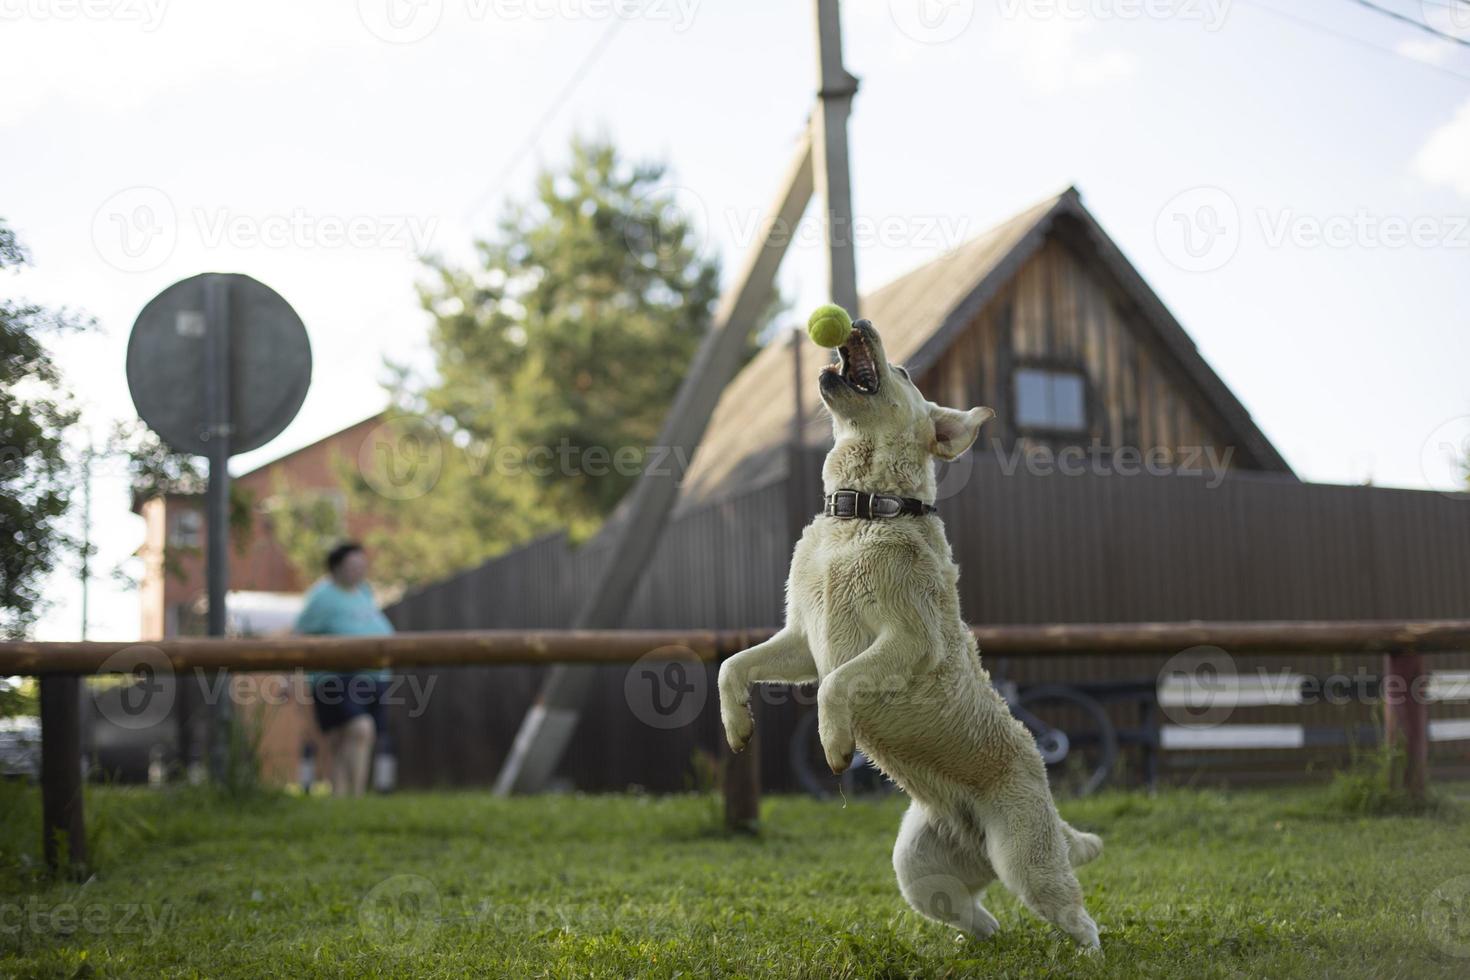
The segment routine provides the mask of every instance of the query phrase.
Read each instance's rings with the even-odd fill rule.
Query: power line
[[[1358,5],[1400,22],[1408,24],[1441,39],[1466,47],[1470,47],[1470,40],[1448,33],[1400,12],[1380,6],[1370,0],[1349,0]]]
[[[1354,44],[1383,55],[1391,56],[1426,69],[1433,70],[1465,82],[1470,82],[1470,76],[1447,67],[1406,56],[1394,49],[1375,44],[1363,38],[1293,14],[1256,0],[1240,0],[1240,2],[1266,13],[1291,22],[1303,28]]]
[[[467,213],[473,216],[504,183],[521,162],[536,146],[545,128],[580,86],[626,21],[624,17],[613,16],[608,27],[583,57],[552,101],[533,125],[526,138],[512,154],[493,179],[471,204]]]

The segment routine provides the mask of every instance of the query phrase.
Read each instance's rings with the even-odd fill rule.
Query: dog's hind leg
[[[893,860],[900,891],[911,906],[927,918],[982,939],[991,937],[999,927],[997,921],[979,901],[979,892],[996,877],[979,846],[970,854],[934,827],[926,811],[916,802],[911,804],[903,819],[895,846]]]
[[[1046,802],[1029,801],[1004,812],[986,828],[986,853],[998,877],[1031,911],[1060,928],[1088,951],[1100,950],[1100,943],[1097,926],[1084,908],[1081,888],[1073,871],[1069,845],[1060,818]]]

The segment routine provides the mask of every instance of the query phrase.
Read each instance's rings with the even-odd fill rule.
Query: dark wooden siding
[[[977,623],[1107,622],[1202,619],[1328,619],[1470,617],[1470,500],[1431,492],[1303,484],[1288,476],[1241,472],[1222,477],[1119,475],[1105,471],[1069,476],[1008,469],[982,454],[946,478],[941,508],[960,569],[961,607]],[[692,511],[668,528],[627,618],[627,626],[736,628],[778,625],[782,616],[784,579],[795,528],[787,515],[812,514],[821,454],[808,452],[796,468],[797,477]],[[419,718],[396,717],[403,782],[408,785],[482,785],[492,780],[540,678],[534,667],[442,670],[427,711]],[[594,546],[574,552],[561,538],[548,538],[406,598],[388,612],[400,629],[565,627],[601,558]],[[625,701],[623,668],[601,668],[597,690],[561,772],[570,783],[583,789],[620,789],[632,784],[670,791],[687,786],[695,754],[719,748],[713,672],[704,677],[708,699],[695,724],[663,732],[639,723]],[[1155,677],[1165,657],[1091,658],[1077,656],[991,663],[1017,679],[1073,681]],[[799,709],[791,705],[761,707],[762,766],[769,789],[792,789],[785,746]],[[1255,657],[1240,662],[1308,673],[1378,671],[1377,658]],[[1276,719],[1329,726],[1369,723],[1370,709],[1316,705]],[[1299,771],[1302,755],[1252,753],[1251,765],[1278,759]],[[1470,666],[1470,657],[1437,657],[1435,666]],[[1242,709],[1233,720],[1252,722],[1263,709]],[[1434,747],[1438,758],[1461,750],[1450,743]],[[1459,710],[1438,705],[1431,715],[1446,718]]]
[[[1167,366],[1171,361],[1160,349],[1137,339],[1150,333],[1130,327],[1130,317],[1136,316],[1100,270],[1064,238],[1052,238],[1027,262],[918,383],[935,401],[957,407],[986,404],[999,412],[987,435],[1005,449],[1034,447],[1039,440],[1020,436],[1009,420],[1015,417],[1011,373],[1021,363],[1081,368],[1088,380],[1089,433],[1064,441],[1088,445],[1094,439],[1104,448],[1160,449],[1172,454],[1189,447],[1213,447],[1223,453],[1228,445],[1227,429],[1194,386]]]

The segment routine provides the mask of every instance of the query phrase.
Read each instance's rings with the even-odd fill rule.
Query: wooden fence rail
[[[175,670],[199,668],[244,670],[357,669],[570,663],[626,663],[664,647],[680,648],[702,660],[717,660],[772,636],[773,627],[732,630],[521,630],[517,629],[403,632],[381,636],[184,637],[153,641],[0,642],[0,676],[132,672],[137,659],[117,655],[155,650]],[[1288,621],[1017,625],[972,626],[972,630],[986,656],[1087,654],[1134,656],[1152,653],[1173,654],[1195,646],[1215,646],[1232,653],[1315,653],[1470,652],[1470,620],[1348,621],[1322,622]]]
[[[32,675],[41,677],[43,832],[46,858],[51,867],[85,868],[86,853],[82,805],[80,722],[80,676],[99,672],[132,673],[141,669],[279,671],[302,669],[360,669],[568,663],[631,663],[651,653],[716,661],[771,636],[771,628],[737,630],[500,630],[402,633],[377,637],[178,638],[147,642],[0,642],[0,676]],[[1423,654],[1470,651],[1470,620],[1370,621],[1207,622],[974,627],[974,632],[985,654],[1039,656],[1069,654],[1136,656],[1142,653],[1173,654],[1203,645],[1232,653],[1385,653],[1384,681],[1407,693],[1425,673]],[[1385,700],[1385,737],[1406,752],[1400,779],[1410,794],[1423,795],[1427,776],[1427,709],[1421,699],[1404,697]],[[727,764],[724,788],[727,823],[735,828],[753,824],[760,800],[755,751],[747,750]]]

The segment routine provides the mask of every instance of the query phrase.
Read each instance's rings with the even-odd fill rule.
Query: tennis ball
[[[852,328],[852,319],[846,310],[836,304],[826,304],[817,308],[810,316],[807,329],[810,337],[817,345],[827,348],[839,347],[850,335]]]

